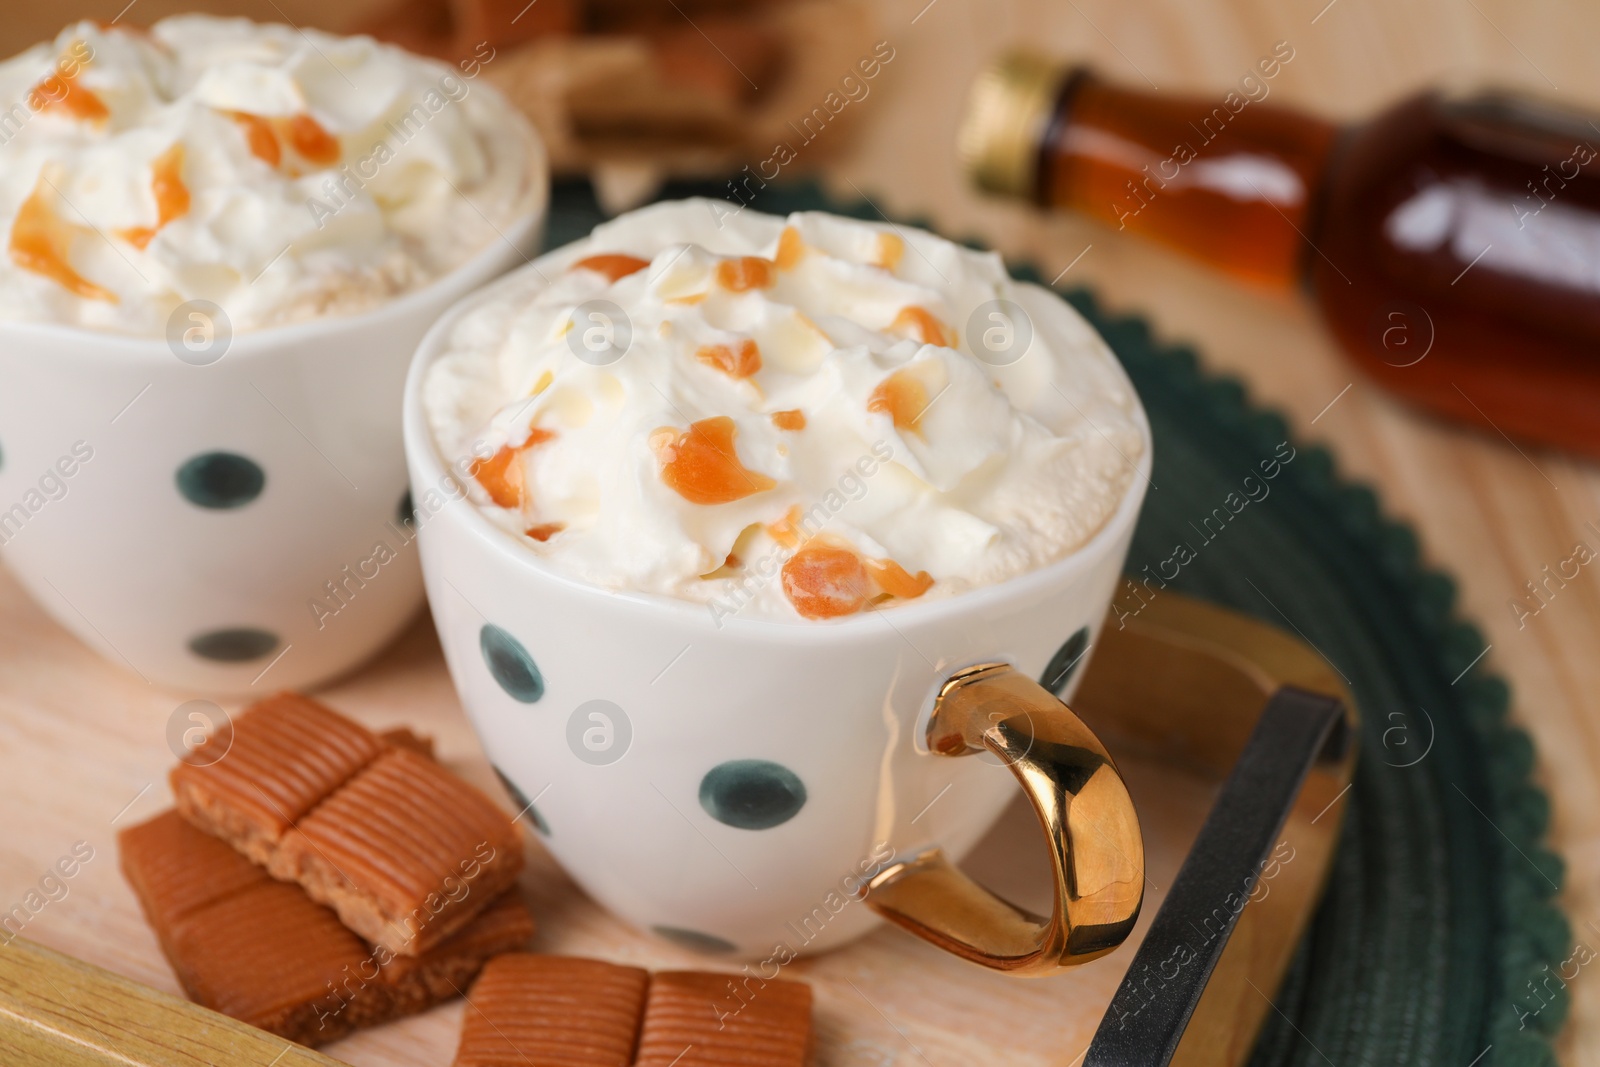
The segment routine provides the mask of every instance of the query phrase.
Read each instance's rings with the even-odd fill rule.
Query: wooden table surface
[[[865,195],[890,214],[930,216],[947,233],[978,235],[1009,255],[1032,257],[1049,276],[1073,263],[1063,284],[1092,284],[1110,305],[1146,314],[1166,338],[1196,343],[1209,367],[1243,376],[1258,400],[1285,410],[1302,437],[1331,444],[1345,474],[1377,485],[1390,512],[1415,524],[1429,560],[1457,575],[1463,609],[1490,639],[1487,665],[1513,682],[1516,716],[1539,743],[1541,780],[1554,800],[1554,843],[1569,865],[1566,905],[1577,941],[1600,949],[1600,579],[1586,571],[1535,617],[1519,621],[1509,604],[1542,569],[1569,556],[1575,542],[1600,543],[1600,473],[1593,464],[1526,447],[1518,451],[1486,425],[1480,433],[1440,424],[1399,405],[1349,368],[1301,298],[1247,291],[1155,248],[1076,219],[1043,220],[1025,209],[980,200],[963,188],[951,148],[961,99],[973,73],[996,49],[1019,42],[1092,62],[1109,75],[1169,92],[1221,93],[1282,39],[1296,55],[1272,86],[1272,99],[1350,119],[1368,114],[1411,89],[1446,79],[1491,81],[1600,108],[1600,68],[1593,62],[1600,8],[1514,0],[1278,0],[1161,0],[1137,5],[1107,0],[872,0],[896,57],[857,108],[855,127],[827,148],[829,178],[841,195]],[[9,831],[0,845],[0,898],[11,900],[70,842],[83,835],[105,844],[81,893],[37,919],[39,939],[170,988],[149,936],[134,929],[109,846],[109,820],[146,780],[158,783],[123,820],[154,812],[166,753],[154,743],[173,695],[146,691],[45,623],[8,578],[0,577],[0,788]],[[426,705],[446,710],[421,716],[463,766],[477,766],[429,634],[418,628],[381,663],[334,693],[372,723],[420,717],[393,709]],[[530,875],[547,924],[572,923],[574,943],[624,959],[666,958],[612,930],[548,870]],[[884,932],[854,959],[843,953],[813,967],[837,972],[822,1000],[825,1034],[835,1012],[862,1012],[833,999],[839,974],[861,982],[925,959],[919,947]],[[52,34],[70,14],[113,18],[128,0],[75,0],[65,5],[11,5],[0,25],[0,55]],[[1572,1014],[1559,1046],[1563,1063],[1600,1067],[1600,977],[1586,969],[1572,982]],[[366,0],[237,0],[227,11],[338,29],[356,15]],[[850,1062],[909,1061],[893,1004],[855,1040]],[[363,1063],[413,1062],[412,1029],[397,1027],[366,1039],[349,1057]],[[55,808],[63,784],[108,807],[89,830]],[[927,1032],[926,1059],[938,1065],[963,1061],[962,1026]],[[84,758],[71,768],[31,766],[33,751],[71,751],[82,739]],[[125,18],[143,23],[187,5],[162,0],[137,0]],[[1086,997],[1109,988],[1116,975],[1102,971],[1080,987]],[[931,1010],[966,1015],[960,1000],[942,998]],[[131,936],[135,947],[111,949],[113,938]],[[451,1026],[458,1008],[434,1016]]]

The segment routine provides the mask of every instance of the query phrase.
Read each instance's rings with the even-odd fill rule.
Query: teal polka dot
[[[189,643],[189,650],[201,658],[223,663],[242,663],[263,658],[276,650],[280,642],[276,635],[266,630],[246,627],[213,630],[196,636]]]
[[[242,507],[254,501],[263,491],[266,477],[261,467],[245,456],[220,451],[200,454],[186,461],[176,472],[177,488],[183,497],[199,507],[215,510],[224,510]]]
[[[1071,679],[1080,667],[1089,643],[1089,627],[1080,628],[1067,639],[1050,660],[1040,678],[1040,684],[1060,698],[1065,691]]]
[[[656,935],[686,950],[704,955],[728,955],[737,951],[737,946],[726,940],[709,934],[682,928],[658,925],[651,928]]]
[[[506,630],[491,624],[485,624],[480,631],[480,650],[490,673],[503,690],[515,700],[529,704],[537,702],[544,694],[544,680],[533,659],[524,646]]]
[[[799,777],[781,764],[763,760],[744,759],[725,762],[715,767],[704,776],[699,789],[699,801],[704,810],[719,822],[741,829],[761,830],[775,827],[793,818],[806,802],[807,792]]]

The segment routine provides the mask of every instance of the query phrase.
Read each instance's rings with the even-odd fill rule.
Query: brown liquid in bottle
[[[1344,129],[1287,108],[1223,92],[1215,98],[1176,99],[1123,89],[1082,71],[1060,76],[1031,142],[1033,174],[997,183],[974,166],[984,184],[1098,217],[1112,227],[1154,238],[1243,279],[1275,286],[1307,285],[1340,343],[1373,377],[1415,403],[1486,429],[1600,456],[1600,162],[1600,129],[1583,116],[1495,93],[1462,98],[1431,92],[1408,99],[1364,124]],[[972,112],[987,121],[1002,112]]]
[[[1510,435],[1600,455],[1600,163],[1600,134],[1583,119],[1493,95],[1457,101],[1422,95],[1390,111],[1351,135],[1328,179],[1323,218],[1314,239],[1323,254],[1309,260],[1311,282],[1326,317],[1346,348],[1378,379],[1397,392],[1445,414]]]
[[[1159,240],[1241,277],[1266,283],[1290,284],[1301,271],[1303,232],[1337,130],[1329,124],[1249,102],[1236,114],[1219,97],[1216,103],[1159,97],[1117,89],[1082,71],[1072,77],[1040,150],[1038,191],[1044,204],[1075,209],[1099,217],[1112,226]]]

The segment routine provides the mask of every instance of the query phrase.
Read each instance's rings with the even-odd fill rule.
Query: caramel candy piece
[[[147,917],[169,959],[175,958],[167,938],[180,920],[220,900],[272,881],[269,876],[228,844],[193,827],[172,809],[144,823],[121,831],[118,838],[122,870],[140,900]]]
[[[610,1067],[628,1067],[632,1059],[649,974],[642,970],[589,959],[510,952],[491,960],[472,989],[454,1067]]]
[[[502,895],[464,929],[419,958],[395,957],[385,949],[365,944],[296,886],[278,882],[227,845],[190,825],[174,810],[119,833],[120,864],[185,992],[197,1003],[308,1046],[329,1042],[355,1029],[419,1011],[464,989],[489,957],[525,944],[535,930],[530,913],[515,892]]]
[[[257,703],[233,722],[233,742],[222,759],[202,767],[181,762],[169,775],[179,810],[198,826],[228,841],[258,863],[265,864],[290,826],[383,752],[383,743],[366,728],[305,697],[282,692]]]
[[[406,750],[394,750],[380,757],[288,831],[267,866],[274,876],[300,883],[312,898],[333,907],[347,927],[401,955],[414,955],[434,945],[472,919],[484,903],[512,885],[522,867],[521,837],[508,816],[485,796],[429,760]]]
[[[232,744],[222,758],[206,766],[180,764],[170,775],[179,810],[194,825],[228,842],[281,879],[297,881],[315,901],[332,906],[349,929],[395,954],[413,956],[432,948],[469,921],[514,881],[522,865],[521,837],[509,818],[481,793],[410,748],[389,745],[369,731],[308,698],[283,693],[252,707],[234,722]]]
[[[702,972],[660,972],[651,979],[635,1064],[641,1067],[801,1067],[808,1062],[812,1047],[812,992],[807,984],[787,980]]]
[[[375,976],[382,972],[360,939],[340,924],[333,912],[312,902],[301,889],[266,877],[254,886],[217,901],[175,923],[166,935],[168,958],[189,998],[204,1006],[306,1044],[328,1041],[349,1031],[359,999],[352,999],[345,1012],[335,991],[348,975],[358,979],[362,969]]]

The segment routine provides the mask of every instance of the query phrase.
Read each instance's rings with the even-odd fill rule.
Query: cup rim
[[[865,627],[877,625],[873,616],[883,615],[893,629],[916,628],[1009,601],[1041,587],[1061,584],[1099,564],[1129,535],[1142,507],[1152,470],[1154,442],[1144,405],[1119,359],[1096,329],[1095,336],[1106,348],[1115,370],[1135,400],[1134,413],[1147,445],[1115,510],[1087,541],[1061,558],[1003,580],[932,601],[913,601],[885,612],[869,611],[829,620],[790,620],[732,614],[721,620],[711,618],[711,604],[648,591],[604,588],[552,567],[522,545],[465,496],[452,497],[441,511],[462,510],[474,540],[499,556],[509,566],[569,589],[683,622],[693,617],[700,625],[713,624],[718,631],[734,630],[744,635],[827,641],[856,635]],[[403,401],[404,446],[408,461],[417,465],[427,487],[459,476],[434,437],[422,399],[427,372],[444,352],[444,342],[460,319],[510,286],[519,285],[527,273],[547,269],[570,251],[568,244],[540,256],[462,298],[437,319],[420,342],[408,370]],[[1021,281],[1014,283],[1056,301],[1065,299],[1046,286]],[[420,488],[413,477],[413,494]]]
[[[522,198],[527,207],[502,228],[490,223],[497,236],[459,264],[418,287],[399,294],[367,310],[350,314],[322,315],[305,320],[242,331],[233,336],[226,353],[230,360],[266,357],[335,326],[359,330],[402,317],[435,300],[441,292],[453,293],[457,301],[497,274],[493,264],[512,250],[532,264],[522,249],[544,223],[549,211],[551,180],[547,152],[542,138],[529,119],[491,85],[484,85],[498,96],[512,125],[519,130],[529,151],[526,168],[531,180]],[[0,339],[83,346],[82,350],[124,361],[135,359],[170,361],[173,357],[166,337],[128,334],[51,321],[17,319],[0,321]]]

